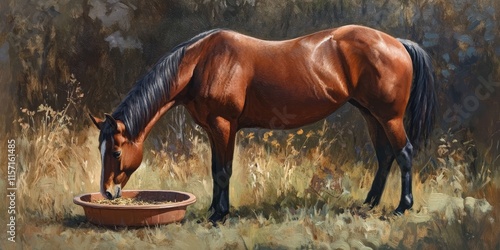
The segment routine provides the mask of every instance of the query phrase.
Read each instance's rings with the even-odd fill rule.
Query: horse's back
[[[238,81],[225,84],[231,85],[232,91],[222,99],[232,99],[236,106],[243,106],[240,117],[240,126],[245,127],[291,128],[304,125],[321,119],[334,111],[345,102],[348,96],[345,79],[341,73],[342,63],[335,53],[334,49],[328,44],[333,30],[325,30],[307,36],[281,41],[271,41],[258,39],[230,31],[221,32],[215,40],[216,51],[223,51],[224,56],[215,65],[223,65],[224,70],[220,69],[216,72],[224,72],[225,77]],[[225,76],[226,72],[230,73],[231,77]],[[234,63],[227,63],[229,59]],[[239,101],[244,99],[244,103]]]
[[[362,26],[350,25],[333,29],[325,30],[301,37],[282,41],[270,41],[258,39],[228,30],[223,30],[213,34],[203,53],[200,65],[204,65],[200,71],[198,79],[207,79],[202,88],[202,95],[226,105],[229,101],[233,114],[239,116],[242,127],[272,127],[291,128],[301,126],[322,119],[333,112],[353,97],[364,106],[375,97],[389,100],[397,97],[389,93],[396,83],[389,82],[387,86],[378,80],[390,78],[397,64],[405,64],[408,55],[397,54],[405,52],[404,48],[397,40],[382,32]],[[274,120],[274,124],[270,124],[270,120]]]

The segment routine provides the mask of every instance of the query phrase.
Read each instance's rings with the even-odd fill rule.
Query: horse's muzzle
[[[114,199],[113,198],[113,196],[110,192],[106,191],[105,193],[105,197],[110,200]]]
[[[108,199],[111,200],[121,197],[122,192],[121,191],[121,185],[116,185],[112,187],[107,189],[104,193],[103,196]]]

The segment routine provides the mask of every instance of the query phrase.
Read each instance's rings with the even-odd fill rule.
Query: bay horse
[[[212,163],[213,192],[210,221],[214,222],[222,220],[229,212],[229,187],[236,133],[243,128],[292,129],[321,120],[346,103],[350,103],[359,109],[366,122],[378,161],[378,169],[370,190],[365,201],[372,207],[379,203],[391,165],[395,159],[400,167],[402,183],[400,202],[394,212],[400,215],[413,206],[412,185],[412,158],[419,145],[429,137],[435,120],[436,100],[431,60],[425,51],[414,42],[394,38],[380,31],[358,25],[349,25],[283,41],[265,41],[227,30],[216,29],[202,33],[175,47],[166,55],[144,76],[138,80],[132,89],[111,115],[105,113],[105,119],[99,119],[89,114],[94,124],[100,129],[99,148],[102,157],[101,192],[104,197],[113,199],[121,196],[121,190],[142,161],[144,142],[154,125],[168,110],[178,105],[184,105],[195,122],[204,128],[209,137],[212,153]]]

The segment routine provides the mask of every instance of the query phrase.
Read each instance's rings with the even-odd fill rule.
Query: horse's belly
[[[277,96],[271,99],[259,99],[247,98],[245,104],[245,108],[239,120],[240,127],[257,127],[273,129],[289,129],[298,127],[313,123],[326,117],[332,113],[344,103],[338,103],[327,100],[317,100],[313,101],[309,100],[305,101],[300,98],[295,99],[291,99],[281,96]]]

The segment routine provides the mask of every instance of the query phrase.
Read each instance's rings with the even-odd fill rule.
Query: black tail
[[[431,134],[436,119],[437,107],[437,101],[434,84],[434,73],[430,57],[428,55],[419,45],[411,41],[402,39],[398,39],[404,46],[412,59],[413,65],[413,79],[412,88],[409,101],[406,112],[406,117],[405,121],[406,131],[410,141],[414,147],[415,151],[417,151],[423,143],[427,142]]]

